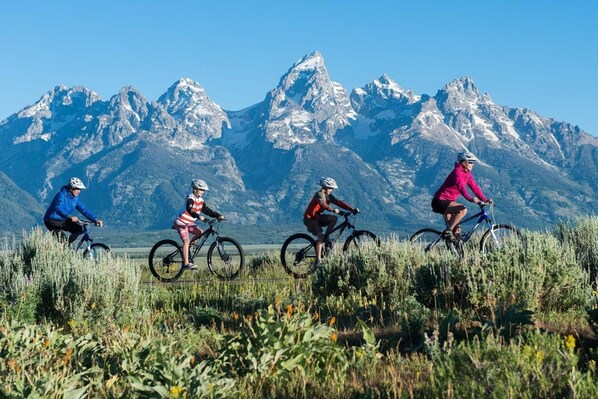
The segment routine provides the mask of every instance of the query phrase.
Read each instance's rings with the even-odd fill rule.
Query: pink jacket
[[[458,198],[460,194],[466,199],[471,202],[473,202],[473,198],[466,189],[468,185],[478,198],[484,202],[489,201],[475,181],[472,174],[464,169],[459,163],[455,163],[455,168],[448,176],[442,185],[433,196],[441,200],[447,200],[454,201]]]

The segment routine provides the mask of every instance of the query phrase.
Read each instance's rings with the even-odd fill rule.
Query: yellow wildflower
[[[286,309],[287,313],[287,317],[291,317],[293,313],[293,307],[290,303],[289,305],[287,305]]]
[[[171,386],[169,393],[170,393],[170,397],[174,398],[178,398],[183,389],[181,386],[173,386],[172,388]]]
[[[336,321],[336,319],[334,316],[329,319],[329,323],[328,323],[331,328],[335,323]]]
[[[538,364],[542,364],[544,359],[544,353],[541,351],[537,351],[536,354],[536,361]]]
[[[238,320],[239,316],[239,315],[236,311],[234,312],[233,313],[233,318],[236,322]]]
[[[575,337],[572,335],[568,335],[565,339],[565,346],[570,350],[568,351],[573,351],[575,347],[576,343]]]
[[[319,320],[319,312],[316,310],[314,313],[314,317],[313,317],[315,321]]]

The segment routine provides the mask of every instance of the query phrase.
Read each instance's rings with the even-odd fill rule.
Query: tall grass
[[[48,320],[62,325],[88,323],[103,323],[124,322],[138,316],[140,308],[139,268],[122,258],[107,257],[97,261],[83,259],[80,253],[76,253],[50,235],[38,229],[25,237],[17,251],[0,256],[0,290],[4,292],[9,304],[8,311],[15,317],[20,317],[34,321]]]
[[[0,253],[0,389],[0,397],[249,397],[518,397],[598,397],[595,351],[585,350],[589,337],[540,332],[534,326],[535,315],[577,312],[579,316],[598,302],[590,284],[592,241],[574,240],[567,234],[525,233],[525,237],[485,256],[469,245],[465,259],[439,254],[426,254],[403,241],[394,240],[348,253],[335,252],[325,259],[322,269],[309,279],[296,281],[285,274],[274,252],[253,257],[242,279],[231,282],[203,279],[180,285],[140,284],[140,265],[121,258],[86,261],[50,236],[37,230],[25,235],[18,247]],[[581,229],[585,222],[575,224],[573,230]]]
[[[572,221],[559,223],[556,230],[556,235],[564,244],[572,247],[579,265],[588,271],[590,275],[590,280],[595,288],[598,289],[598,216],[591,216],[589,217],[581,217]]]

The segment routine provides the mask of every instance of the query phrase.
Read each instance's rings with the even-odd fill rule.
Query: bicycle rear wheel
[[[427,253],[432,253],[443,254],[448,253],[460,257],[464,257],[464,251],[463,244],[460,240],[457,244],[447,240],[442,237],[442,232],[431,228],[425,228],[420,230],[419,230],[410,237],[410,242],[416,247]]]
[[[346,252],[353,249],[363,248],[370,246],[375,246],[380,247],[381,243],[379,238],[373,233],[369,231],[363,230],[359,230],[361,231],[356,231],[346,239],[342,250]]]
[[[217,276],[220,280],[232,280],[238,276],[244,265],[244,253],[240,244],[234,239],[227,237],[220,237],[212,243],[208,251],[207,256],[208,266],[211,272]]]
[[[480,250],[484,253],[489,253],[497,250],[509,244],[509,243],[521,241],[522,237],[518,230],[514,226],[502,224],[492,226],[492,228],[487,230],[482,237],[480,243]]]
[[[286,272],[296,278],[304,278],[311,274],[315,271],[316,252],[315,247],[315,241],[311,236],[301,233],[290,236],[284,243],[281,250],[281,262]]]
[[[111,256],[111,252],[110,248],[106,245],[102,243],[94,243],[90,245],[90,248],[85,250],[83,254],[83,258],[98,261],[104,258]]]
[[[150,252],[149,259],[149,267],[152,274],[160,281],[165,282],[169,282],[177,280],[183,273],[183,265],[182,250],[178,243],[172,240],[162,240],[154,245]]]

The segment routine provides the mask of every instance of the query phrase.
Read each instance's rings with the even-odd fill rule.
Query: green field
[[[305,280],[294,280],[284,272],[279,260],[279,244],[244,246],[248,256],[241,277],[228,283],[215,279],[203,264],[198,272],[185,272],[178,283],[160,283],[148,273],[147,256],[150,247],[113,247],[114,257],[95,262],[84,260],[38,229],[28,233],[20,243],[0,253],[0,280],[3,296],[0,300],[0,397],[109,397],[225,397],[256,398],[271,397],[342,398],[385,397],[476,398],[481,397],[598,398],[597,362],[598,358],[598,218],[590,217],[557,226],[550,232],[524,232],[524,238],[489,254],[481,254],[474,245],[468,246],[464,260],[445,254],[426,254],[404,241],[387,238],[380,247],[370,247],[349,253],[334,252],[324,260],[322,268]]]

